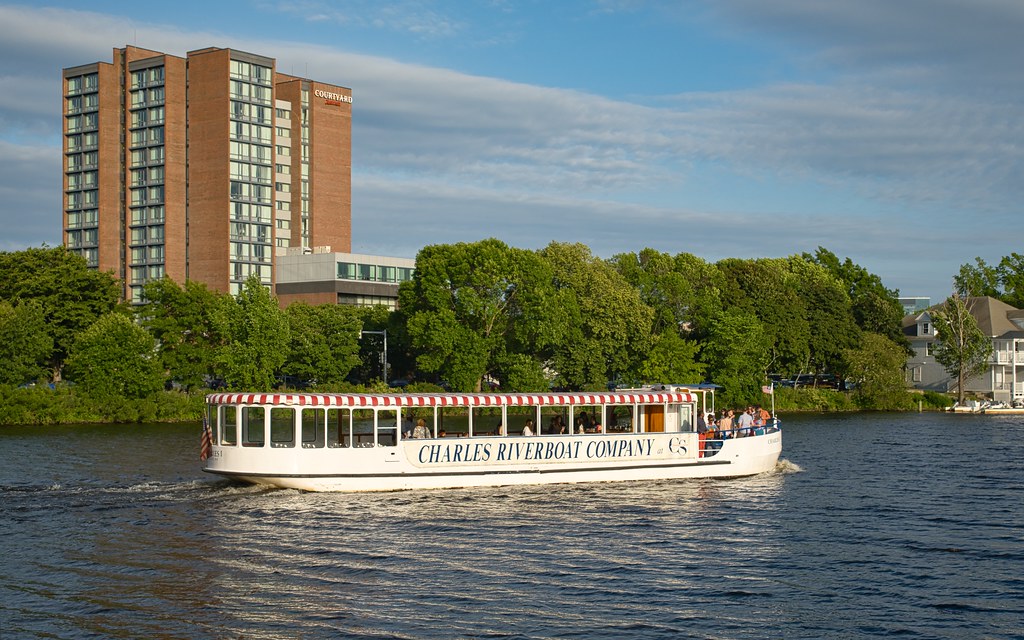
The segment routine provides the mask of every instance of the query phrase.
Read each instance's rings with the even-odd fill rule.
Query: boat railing
[[[700,439],[700,456],[705,458],[714,456],[721,450],[726,440],[764,435],[781,431],[777,420],[769,424],[749,427],[727,429],[723,430],[719,429],[702,434],[704,437]]]

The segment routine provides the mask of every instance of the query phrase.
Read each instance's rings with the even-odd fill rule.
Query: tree
[[[639,293],[642,301],[654,310],[652,331],[658,335],[670,328],[685,334],[702,335],[711,317],[721,309],[720,289],[723,276],[716,266],[688,253],[681,253],[673,257],[647,247],[638,254],[621,254],[614,257],[610,262]]]
[[[136,324],[125,313],[111,312],[101,317],[77,337],[68,360],[69,375],[89,397],[100,404],[114,402],[121,399],[137,399],[144,398],[160,390],[163,385],[163,373],[157,357],[155,342],[152,336]]]
[[[886,410],[897,410],[905,408],[907,403],[903,369],[906,362],[906,355],[903,348],[882,335],[871,333],[863,333],[861,347],[845,350],[847,378],[855,384],[853,396],[856,403],[863,408]]]
[[[822,266],[844,285],[849,296],[853,319],[861,330],[880,334],[887,337],[902,348],[907,355],[910,351],[909,342],[902,332],[903,309],[898,298],[898,292],[885,287],[880,277],[871,273],[865,268],[854,263],[848,258],[841,262],[837,256],[820,246],[813,256],[806,253],[802,254],[804,259]]]
[[[844,351],[855,347],[860,341],[861,330],[854,321],[850,298],[843,283],[822,266],[795,256],[789,259],[789,270],[795,279],[797,290],[802,300],[808,328],[809,361],[815,373],[823,372],[842,373],[845,363],[843,356]]]
[[[677,331],[672,330],[657,335],[639,369],[639,379],[649,382],[684,383],[693,383],[703,381],[707,366],[698,360],[699,346],[697,342],[682,338]]]
[[[760,398],[771,342],[761,323],[752,313],[736,310],[722,311],[712,320],[707,338],[702,344],[702,359],[706,364],[711,381],[724,386],[721,396],[723,405],[740,406],[757,402]]]
[[[1015,252],[1002,258],[997,268],[1003,292],[1000,300],[1018,308],[1024,308],[1024,256]]]
[[[230,296],[212,291],[204,284],[189,280],[182,286],[167,278],[149,282],[145,287],[146,304],[139,309],[140,323],[157,341],[161,363],[169,378],[179,383],[187,390],[202,388],[216,375],[219,351],[228,343],[228,307],[234,303]]]
[[[61,247],[51,248],[45,246],[16,252],[0,252],[0,299],[15,303],[24,300],[35,300],[41,305],[48,332],[53,341],[54,348],[50,360],[54,380],[59,382],[64,363],[77,335],[89,327],[100,317],[116,309],[127,309],[121,302],[121,282],[112,274],[89,269],[84,258]]]
[[[958,402],[964,402],[966,384],[969,379],[986,371],[992,350],[992,343],[989,337],[984,335],[971,312],[972,299],[964,299],[959,293],[955,293],[946,300],[941,309],[934,312],[932,316],[939,342],[934,353],[934,357],[956,381]]]
[[[304,302],[295,302],[287,307],[286,314],[289,325],[289,353],[282,370],[284,374],[303,381],[315,381],[319,384],[334,384],[343,382],[348,374],[359,362],[359,340],[362,322],[358,309],[337,305],[324,305],[312,306]]]
[[[554,301],[550,268],[536,253],[509,247],[495,238],[478,242],[427,246],[418,253],[413,280],[400,285],[400,305],[407,318],[408,341],[417,353],[417,366],[423,371],[436,373],[458,391],[481,391],[485,376],[498,374],[511,353],[537,354],[553,343],[564,325],[562,310]]]
[[[552,271],[557,306],[564,314],[565,323],[559,340],[551,351],[551,359],[559,385],[572,389],[603,389],[615,376],[636,377],[640,364],[650,349],[653,312],[641,299],[637,291],[608,263],[593,256],[585,245],[553,242],[539,252]]]
[[[976,257],[974,266],[966,264],[962,265],[957,275],[953,277],[954,290],[960,298],[980,297],[1001,297],[999,272],[997,268],[989,265],[980,257]]]
[[[780,259],[766,259],[754,260],[726,259],[717,263],[723,278],[722,309],[749,313],[758,319],[769,342],[769,359],[766,365],[776,371],[795,373],[807,371],[818,355],[811,352],[811,327],[809,323],[807,306],[799,291],[797,279],[791,274],[788,261]]]
[[[0,360],[3,364],[0,368],[0,384],[18,385],[26,382],[38,380],[46,375],[48,362],[53,350],[53,338],[48,334],[42,306],[37,300],[26,300],[13,305],[5,301],[0,301]]]
[[[962,298],[979,297],[993,297],[1018,308],[1024,307],[1024,255],[1012,253],[1008,256],[1004,256],[996,266],[989,265],[980,257],[975,257],[975,265],[962,265],[959,272],[954,278],[954,289]]]
[[[218,359],[224,379],[232,389],[269,390],[275,382],[275,375],[287,358],[289,343],[289,332],[287,318],[270,292],[260,281],[258,276],[252,275],[248,280],[236,299],[228,307],[228,326],[229,338],[226,345],[222,347]]]

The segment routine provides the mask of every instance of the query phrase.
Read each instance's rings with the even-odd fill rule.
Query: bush
[[[54,389],[44,385],[28,388],[18,388],[7,385],[0,385],[0,425],[22,425],[29,424],[42,425],[103,422],[110,423],[171,422],[195,421],[201,419],[204,408],[204,395],[191,396],[177,391],[162,391],[142,399],[108,398],[101,401],[88,397],[80,388],[57,384]]]
[[[923,400],[924,406],[930,409],[943,410],[954,404],[954,399],[948,395],[932,391],[925,391],[919,395],[915,395],[914,400],[915,404],[919,400]]]
[[[860,409],[847,393],[834,390],[804,388],[800,389],[784,388],[777,388],[775,392],[775,406],[777,411],[809,411],[824,412],[855,411]],[[770,399],[766,399],[765,404],[770,403]]]

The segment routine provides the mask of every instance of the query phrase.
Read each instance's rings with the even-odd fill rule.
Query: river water
[[[906,638],[1022,638],[1024,625],[1024,418],[921,414],[868,414],[784,417],[784,460],[774,473],[738,480],[627,483],[365,494],[308,494],[231,484],[198,471],[199,426],[99,426],[0,428],[0,638],[717,638],[852,638],[888,635]]]

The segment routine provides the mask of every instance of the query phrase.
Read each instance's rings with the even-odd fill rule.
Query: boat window
[[[279,448],[286,447],[294,447],[295,443],[295,411],[290,408],[275,407],[271,409],[271,446]]]
[[[541,418],[541,429],[540,433],[549,434],[570,433],[569,425],[571,425],[570,416],[570,408],[566,406],[549,406],[542,409]]]
[[[468,413],[468,407],[441,407],[438,411],[438,427],[439,431],[445,431],[447,437],[456,437],[465,436],[469,434]]]
[[[307,448],[324,448],[326,439],[326,431],[325,427],[326,411],[322,409],[308,409],[302,409],[301,418],[302,447]]]
[[[684,432],[693,432],[695,428],[693,417],[693,406],[688,404],[676,405],[677,413],[677,424],[679,425],[678,430]]]
[[[233,445],[237,444],[237,408],[234,406],[219,406],[219,412],[220,416],[219,421],[220,428],[219,435],[221,445]]]
[[[580,429],[585,433],[595,433],[599,432],[598,427],[600,425],[603,432],[603,423],[601,420],[601,406],[579,406],[574,409],[573,430],[574,433],[579,433]]]
[[[357,447],[374,447],[374,413],[372,409],[356,409],[352,411],[352,446]]]
[[[398,423],[397,410],[382,410],[377,413],[376,422],[377,431],[376,435],[377,446],[386,446],[390,447],[397,446],[398,432]]]
[[[243,446],[254,447],[262,447],[265,442],[265,409],[262,407],[256,407],[250,406],[242,408],[242,442]]]
[[[415,431],[415,427],[418,421],[422,419],[427,430],[430,438],[436,437],[435,422],[434,418],[435,414],[432,408],[407,408],[402,410],[403,432],[403,439],[407,437],[411,438],[411,434]],[[410,435],[406,436],[407,431]]]
[[[538,406],[511,406],[507,407],[506,414],[507,425],[506,434],[511,435],[521,435],[526,425],[527,421],[531,422],[530,428],[533,434],[538,434],[537,426]]]
[[[344,409],[329,409],[327,415],[327,433],[326,438],[328,447],[335,448],[352,446],[352,411],[346,408]]]
[[[489,436],[500,435],[500,431],[502,420],[502,416],[501,407],[473,407],[471,410],[472,419],[471,424],[473,436]]]
[[[607,432],[614,433],[628,433],[634,431],[633,424],[633,407],[630,405],[617,405],[607,407],[606,411],[605,426]]]

